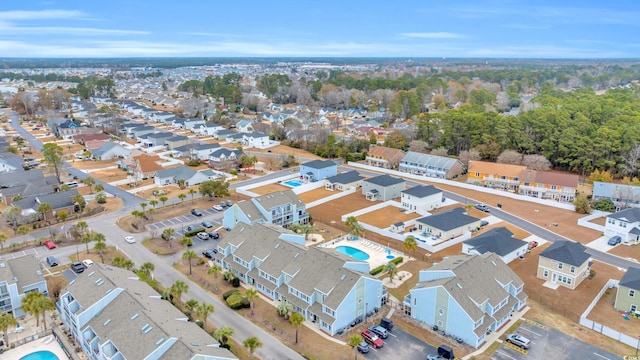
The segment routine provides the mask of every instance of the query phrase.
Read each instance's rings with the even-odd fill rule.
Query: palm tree
[[[188,286],[184,281],[178,280],[172,284],[168,290],[177,303],[180,310],[182,310],[181,303],[181,296],[188,291]]]
[[[97,241],[95,245],[94,244],[94,249],[98,251],[101,258],[101,261],[104,265],[104,249],[105,251],[107,247],[105,242],[103,241]]]
[[[142,264],[139,270],[141,272],[147,276],[147,278],[150,277],[151,273],[151,272],[155,270],[155,267],[153,263],[149,262],[146,262]]]
[[[93,240],[92,235],[91,233],[86,233],[81,239],[81,243],[85,244],[86,246],[86,253],[89,254],[89,243]]]
[[[153,206],[154,210],[155,209],[157,204],[159,203],[158,200],[153,199],[149,201],[149,204]]]
[[[8,237],[4,234],[0,234],[0,249],[3,249],[3,246],[6,241],[7,241]]]
[[[142,202],[139,204],[142,209],[142,212],[144,212],[146,208],[149,205],[145,202]]]
[[[88,224],[84,221],[81,221],[76,224],[76,228],[78,229],[81,239],[86,233],[88,228],[89,228]]]
[[[413,252],[417,249],[418,245],[416,238],[412,235],[408,235],[405,239],[402,245],[405,250]]]
[[[285,319],[288,319],[290,314],[294,309],[293,305],[290,303],[286,302],[282,302],[277,306],[277,311],[279,315],[285,317]]]
[[[297,345],[298,341],[298,334],[299,326],[302,325],[305,320],[305,316],[298,312],[294,312],[290,317],[289,320],[291,324],[295,327],[296,331],[296,338],[295,342]]]
[[[99,184],[96,184],[94,188],[96,192],[100,192],[104,191],[104,186],[102,184],[98,183]]]
[[[243,346],[249,350],[251,357],[252,358],[253,358],[253,354],[255,350],[263,346],[263,345],[258,338],[254,336],[255,337],[250,337],[244,340],[243,342]]]
[[[354,226],[353,225],[358,223],[358,221],[356,217],[354,216],[349,216],[345,221],[345,225],[350,228]]]
[[[48,224],[47,214],[53,210],[51,205],[47,203],[40,203],[37,209],[37,212],[42,215],[45,222],[49,226],[48,230],[51,235],[51,231],[50,224]]]
[[[19,235],[25,235],[29,233],[29,227],[25,226],[27,225],[23,225],[19,227],[18,226],[17,233]]]
[[[134,266],[134,264],[132,260],[124,258],[125,257],[120,256],[116,256],[112,261],[112,265],[118,267],[123,268],[128,270],[132,270]]]
[[[354,216],[350,216],[345,220],[345,225],[350,228],[349,234],[350,234],[354,237],[359,237],[364,235],[364,229],[362,226]]]
[[[222,345],[226,345],[228,341],[232,338],[235,332],[233,328],[228,326],[222,326],[214,332],[214,338],[218,340],[221,344]]]
[[[183,203],[185,198],[187,197],[187,195],[183,193],[182,193],[178,195],[178,197],[181,201],[181,203]]]
[[[164,196],[162,196],[158,199],[162,202],[163,206],[163,208],[168,200],[168,197]]]
[[[256,289],[255,288],[251,288],[246,290],[244,295],[250,303],[251,313],[253,316],[254,312],[254,300],[258,297],[258,293]]]
[[[189,274],[192,275],[192,259],[194,259],[198,257],[198,256],[195,251],[191,250],[187,250],[183,253],[182,258],[184,260],[188,260],[189,264]]]
[[[12,314],[8,313],[6,313],[0,316],[0,328],[5,336],[7,341],[7,345],[9,345],[9,334],[8,330],[9,328],[17,325],[17,321]]]
[[[211,304],[205,303],[203,302],[198,305],[195,309],[195,313],[196,317],[202,320],[203,324],[203,328],[206,332],[207,328],[207,318],[210,314],[214,312],[215,310],[214,306]]]
[[[36,326],[39,326],[39,318],[40,314],[43,314],[43,320],[45,329],[46,331],[46,326],[45,315],[46,311],[54,309],[54,305],[50,298],[46,297],[44,294],[37,291],[31,291],[26,294],[23,298],[21,303],[23,311],[30,313],[36,317],[37,322]]]
[[[172,247],[171,240],[173,239],[175,231],[175,229],[171,228],[167,228],[165,229],[164,229],[162,234],[162,238],[169,242],[169,246],[170,248]]]
[[[96,183],[95,179],[89,176],[82,180],[82,183],[88,186],[89,186],[90,191],[91,195],[93,192],[92,185],[94,185]]]
[[[215,263],[208,269],[207,274],[213,274],[215,281],[215,286],[217,292],[218,290],[218,274],[222,271],[222,267],[221,267]]]
[[[194,245],[193,244],[193,239],[185,236],[180,241],[181,245],[189,247],[188,246]]]
[[[398,271],[396,264],[390,261],[384,267],[384,271],[388,274],[389,274],[391,282],[393,283],[394,278]]]
[[[354,350],[355,355],[354,359],[357,360],[357,350],[356,350],[359,344],[362,343],[363,339],[360,335],[354,334],[356,335],[352,335],[348,340],[347,344],[350,348]]]
[[[197,192],[197,191],[193,189],[189,189],[188,193],[191,195],[192,203],[194,202],[194,196]]]
[[[305,234],[305,241],[309,240],[308,239],[308,235],[312,233],[314,229],[312,225],[310,224],[306,224],[301,226],[301,232]]]
[[[198,305],[199,304],[197,300],[193,299],[190,299],[185,302],[185,306],[189,311],[189,320],[193,320],[194,315],[194,311],[195,309]]]

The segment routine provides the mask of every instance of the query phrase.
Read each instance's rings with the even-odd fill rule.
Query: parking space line
[[[501,349],[497,349],[496,352],[500,353],[500,354],[505,356],[513,360],[517,360],[515,358],[506,353],[502,351],[499,350]]]
[[[542,336],[542,334],[540,334],[524,327],[520,327],[521,330],[524,330],[529,332],[538,336]]]
[[[389,332],[388,331],[388,335],[390,335],[394,337],[398,337],[397,336]]]
[[[517,351],[525,355],[529,354],[528,353],[528,351],[521,348],[508,342],[504,342],[503,345],[504,346]]]
[[[593,354],[601,358],[605,359],[610,360],[610,359],[604,356],[594,352]]]
[[[546,326],[542,324],[532,320],[528,319],[525,319],[523,320],[531,324],[541,328],[545,330],[549,330],[550,329]]]

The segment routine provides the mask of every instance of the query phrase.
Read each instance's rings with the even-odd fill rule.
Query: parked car
[[[202,255],[206,257],[207,258],[212,259],[215,255],[214,251],[212,250],[206,250],[202,252]]]
[[[88,268],[93,265],[93,261],[90,259],[86,259],[82,261],[82,262],[86,268]]]
[[[367,342],[365,341],[363,341],[358,345],[357,350],[361,353],[368,353],[369,351],[369,346]]]
[[[490,208],[486,205],[484,204],[475,204],[474,207],[478,210],[485,212],[490,212]]]
[[[214,205],[212,208],[217,211],[222,211],[224,210],[223,207],[222,207],[219,205]]]
[[[528,249],[531,250],[538,246],[538,242],[536,241],[530,241],[528,245]]]
[[[450,346],[446,345],[440,345],[437,350],[438,354],[442,359],[451,360],[455,359],[454,355],[453,350]]]
[[[427,360],[445,360],[445,358],[437,354],[431,354],[427,355]]]
[[[383,340],[376,335],[376,334],[371,331],[367,329],[362,332],[361,335],[364,340],[365,341],[376,348],[382,348],[384,344]]]
[[[53,256],[48,256],[46,260],[49,266],[52,267],[58,266],[58,262],[56,258]]]
[[[482,227],[489,225],[489,222],[485,220],[481,220],[480,225]]]
[[[132,244],[136,242],[135,238],[132,236],[126,236],[124,239],[127,243]]]
[[[199,239],[204,240],[209,240],[209,235],[205,232],[200,232],[196,235]]]
[[[620,236],[612,236],[608,241],[608,245],[610,245],[614,246],[621,243],[622,240]]]
[[[49,239],[44,242],[44,245],[49,249],[55,249],[57,247],[53,240]]]
[[[209,228],[213,227],[214,224],[211,222],[209,221],[205,221],[200,224],[206,228]]]
[[[85,265],[79,262],[74,262],[71,264],[71,268],[75,273],[79,274],[82,273],[86,269]]]
[[[203,216],[203,213],[198,209],[192,209],[191,211],[191,215],[192,214],[199,217]]]
[[[210,238],[217,239],[219,238],[219,233],[215,231],[211,231],[213,232],[209,232],[208,235]]]
[[[530,346],[530,340],[520,335],[513,333],[508,335],[507,334],[506,340],[507,342],[522,348],[527,350]]]
[[[380,323],[379,325],[384,328],[388,331],[391,331],[393,328],[394,327],[393,322],[391,319],[384,317],[382,319],[381,317]]]
[[[370,325],[369,330],[373,332],[380,337],[380,338],[385,339],[388,337],[388,331],[384,328],[378,325],[379,326],[371,326]]]

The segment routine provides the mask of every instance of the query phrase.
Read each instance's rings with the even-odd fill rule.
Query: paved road
[[[571,240],[563,236],[553,232],[548,229],[541,227],[526,220],[506,212],[509,209],[500,209],[496,207],[491,207],[491,214],[496,217],[504,221],[515,225],[532,234],[551,242],[559,240]],[[629,267],[640,267],[640,264],[605,252],[590,248],[587,248],[587,252],[591,255],[593,259],[614,266],[625,269]],[[473,199],[446,191],[442,191],[444,196],[461,203],[469,201],[476,202]],[[379,173],[361,169],[357,170],[364,175],[373,176],[380,175]],[[407,185],[414,186],[421,184],[415,181],[407,179],[406,181]],[[352,168],[340,167],[341,170],[353,170]]]
[[[102,184],[106,192],[107,192],[122,199],[126,207],[127,206],[134,206],[142,202],[146,201],[145,199],[138,197],[124,190],[118,188],[100,180],[96,179],[96,183]],[[10,115],[12,120],[11,123],[12,127],[26,140],[35,148],[39,151],[41,151],[43,144],[31,134],[22,127],[19,122],[17,113],[6,109],[2,111]],[[81,180],[89,176],[85,173],[71,166],[68,162],[64,162],[62,168],[65,171]]]

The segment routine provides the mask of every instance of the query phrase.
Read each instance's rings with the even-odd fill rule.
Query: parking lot
[[[541,359],[594,359],[607,360],[622,359],[621,357],[596,347],[553,329],[537,323],[524,321],[516,331],[516,333],[525,337],[532,341],[529,350],[524,350],[506,342],[493,354],[492,359],[499,360],[515,360],[524,359],[528,360]]]
[[[207,229],[207,231],[217,230],[222,227],[222,223],[223,211],[217,211],[211,208],[201,210],[203,216],[196,216],[190,213],[173,218],[147,225],[150,231],[157,231],[155,232],[160,233],[166,228],[170,227],[175,229],[175,237],[179,239],[186,233],[189,226],[201,227],[201,222],[208,221],[214,224],[213,228]],[[194,236],[194,240],[201,240]]]
[[[427,354],[434,354],[438,351],[434,347],[406,332],[396,326],[389,334],[389,336],[384,340],[385,344],[382,348],[376,349],[369,345],[370,352],[366,354],[360,354],[367,359],[377,360],[390,359],[426,359]]]

